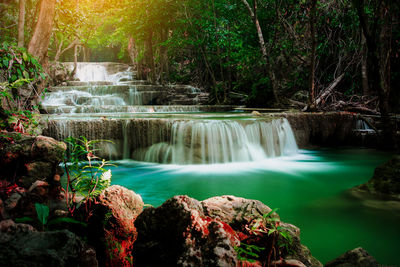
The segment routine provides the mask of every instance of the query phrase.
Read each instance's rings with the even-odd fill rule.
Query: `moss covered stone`
[[[375,169],[374,176],[368,182],[357,187],[359,189],[370,193],[400,200],[400,155],[396,155],[387,162],[379,166]]]

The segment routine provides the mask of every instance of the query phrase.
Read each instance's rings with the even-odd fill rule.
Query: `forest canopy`
[[[54,6],[54,12],[46,58],[51,61],[107,61],[117,61],[132,64],[137,68],[139,77],[155,83],[190,83],[207,89],[211,94],[213,103],[232,103],[244,97],[251,106],[273,106],[288,105],[287,98],[296,103],[307,104],[311,107],[329,102],[337,108],[338,99],[345,99],[356,94],[360,98],[378,96],[392,102],[379,107],[387,114],[391,108],[399,106],[398,90],[390,90],[400,83],[399,64],[400,33],[399,24],[400,9],[398,1],[382,0],[199,0],[40,0],[2,1],[0,11],[2,18],[0,28],[1,42],[18,43],[18,20],[21,16],[22,1],[24,10],[23,45],[29,49],[33,44],[34,35],[40,21],[40,10]],[[334,87],[336,94],[329,94],[318,103],[319,98],[330,87]],[[45,16],[49,17],[53,13],[47,12]],[[32,50],[39,51],[39,46]]]

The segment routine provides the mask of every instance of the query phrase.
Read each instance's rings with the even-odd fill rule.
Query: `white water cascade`
[[[150,84],[144,80],[136,80],[134,71],[127,64],[111,63],[88,63],[78,62],[77,69],[74,81],[68,81],[60,86],[53,87],[46,95],[42,105],[49,114],[109,113],[147,113],[186,112],[194,112],[199,111],[199,106],[200,102],[205,101],[207,94],[198,89],[188,85],[164,85]],[[71,72],[74,67],[73,63],[65,63],[65,65]]]
[[[375,130],[369,127],[369,125],[364,120],[360,119],[359,118],[356,122],[356,126],[355,130],[357,131],[369,133],[375,133]]]
[[[104,81],[108,81],[108,74],[106,69],[104,65],[98,64],[78,64],[76,74],[76,78],[83,82]]]
[[[238,121],[225,120],[193,121],[177,121],[173,122],[171,130],[171,138],[170,143],[163,142],[154,144],[148,148],[134,153],[134,158],[148,162],[153,162],[177,164],[209,164],[235,162],[242,162],[257,161],[273,157],[297,154],[298,148],[291,127],[286,119],[275,119],[270,122],[258,121],[252,121],[243,123]]]
[[[164,85],[150,84],[146,81],[133,79],[135,74],[128,65],[115,63],[79,63],[76,76],[79,80],[69,81],[61,86],[53,87],[42,102],[43,106],[50,115],[46,134],[60,140],[70,136],[77,137],[84,136],[89,140],[109,140],[114,142],[99,148],[100,157],[116,159],[132,159],[141,161],[171,164],[209,164],[258,161],[268,158],[297,154],[297,145],[288,121],[282,118],[269,119],[255,118],[248,114],[230,113],[213,113],[212,111],[223,111],[222,107],[199,105],[206,93],[189,85]]]

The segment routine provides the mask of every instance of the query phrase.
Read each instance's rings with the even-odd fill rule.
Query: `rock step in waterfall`
[[[98,156],[109,159],[132,159],[141,161],[171,164],[208,164],[257,161],[267,158],[293,154],[297,153],[297,146],[291,127],[286,119],[277,117],[276,119],[255,118],[247,114],[229,113],[203,113],[201,112],[232,111],[232,106],[214,106],[200,105],[208,102],[208,94],[194,87],[187,85],[154,85],[142,80],[134,80],[135,74],[127,65],[114,63],[79,63],[76,75],[77,81],[69,81],[61,86],[54,87],[46,96],[42,104],[49,114],[45,134],[61,141],[70,136],[77,137],[84,136],[90,140],[109,140],[114,143],[99,144]],[[68,68],[72,69],[72,64],[65,64]]]
[[[151,84],[144,80],[135,80],[135,73],[127,64],[111,63],[78,63],[76,75],[77,81],[67,81],[61,86],[52,87],[42,104],[46,112],[50,114],[69,113],[134,112],[171,112],[173,108],[164,108],[144,107],[149,105],[168,106],[185,105],[189,107],[180,107],[179,111],[193,112],[200,109],[193,106],[205,104],[208,102],[208,93],[204,92],[199,89],[189,85],[176,85],[174,84],[162,85]],[[65,63],[65,66],[70,69],[73,67],[71,63]]]

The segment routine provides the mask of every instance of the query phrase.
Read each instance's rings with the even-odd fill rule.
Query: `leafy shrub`
[[[35,58],[30,55],[24,48],[16,47],[4,42],[0,46],[0,129],[4,129],[10,131],[14,131],[22,133],[38,134],[38,116],[31,112],[38,108],[32,105],[30,99],[36,99],[39,95],[39,91],[36,83],[46,78],[42,67]],[[22,98],[19,90],[24,87],[27,87],[27,92],[29,92],[29,96],[24,95]]]
[[[96,149],[93,147],[100,142],[109,142],[102,140],[94,140],[90,141],[83,137],[78,138],[68,137],[65,141],[69,146],[65,159],[65,164],[64,164],[67,175],[67,184],[66,193],[67,205],[71,214],[74,212],[75,208],[79,207],[82,203],[86,203],[86,210],[93,199],[111,184],[111,171],[103,167],[112,165],[103,159],[100,160],[95,154]],[[76,195],[83,197],[83,199],[79,201],[76,200]]]
[[[4,70],[7,82],[11,84],[19,80],[25,79],[28,80],[36,80],[40,77],[45,80],[45,74],[43,68],[35,58],[27,52],[25,48],[19,47],[14,46],[4,42],[0,47],[0,69]]]

